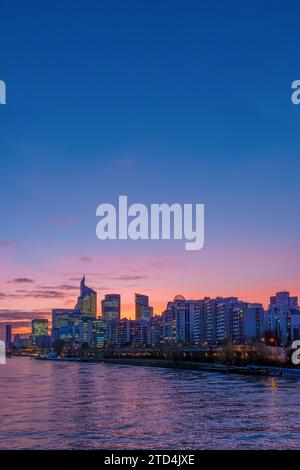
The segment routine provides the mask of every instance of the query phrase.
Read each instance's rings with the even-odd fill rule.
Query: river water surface
[[[89,364],[66,362],[39,361],[28,358],[10,358],[5,365],[0,365],[0,387],[1,397],[0,420],[0,449],[226,449],[296,449],[300,447],[300,380],[295,379],[250,377],[193,371],[180,371],[168,369],[106,364]]]

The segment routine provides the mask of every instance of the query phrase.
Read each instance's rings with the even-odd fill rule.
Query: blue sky
[[[182,252],[182,243],[101,243],[95,236],[95,210],[99,203],[116,201],[119,194],[127,194],[131,202],[202,202],[206,204],[206,249],[224,265],[227,252],[249,250],[257,254],[268,252],[268,259],[275,259],[279,251],[290,262],[273,266],[280,279],[269,288],[289,287],[291,278],[293,290],[298,289],[299,233],[299,150],[300,108],[291,104],[291,81],[300,79],[299,60],[299,3],[295,1],[210,2],[206,1],[105,1],[19,2],[1,0],[0,59],[0,78],[7,83],[7,106],[0,106],[0,158],[1,232],[3,265],[14,277],[32,270],[47,271],[47,260],[64,259],[65,269],[68,273],[67,259],[86,256],[100,260],[104,255],[149,256],[152,262],[166,253],[185,257],[184,264],[189,271],[190,256]],[[260,274],[260,280],[249,277],[249,282],[257,285],[270,274],[259,256],[254,265],[238,267],[245,286],[248,272]],[[198,252],[196,258],[204,277],[210,256]],[[11,301],[4,297],[0,308],[9,309]],[[1,272],[2,283],[7,282],[7,272]],[[53,278],[62,274],[61,266],[57,273],[50,271]],[[14,239],[19,243],[6,249]],[[230,279],[234,290],[235,276]],[[168,272],[161,282],[167,282]]]

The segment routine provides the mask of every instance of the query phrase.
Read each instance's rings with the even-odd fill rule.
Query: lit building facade
[[[83,276],[80,285],[80,297],[79,295],[75,309],[80,311],[81,315],[87,316],[91,316],[95,318],[97,317],[97,292],[85,285],[85,276]]]
[[[31,336],[33,345],[37,347],[42,349],[45,348],[49,348],[51,344],[51,339],[49,335],[48,337],[48,319],[33,319],[32,322],[32,327]]]
[[[242,344],[255,341],[261,337],[265,330],[265,312],[262,304],[252,304],[241,301],[234,297],[229,298],[217,298],[216,317],[216,342],[221,343],[232,342],[238,344]]]
[[[168,303],[166,311],[163,313],[162,326],[163,338],[166,338],[168,342],[173,341],[184,344],[192,344],[200,341],[200,315],[201,303],[197,300],[186,300],[182,295],[177,295],[172,302]]]
[[[75,309],[52,309],[52,334],[51,338],[53,343],[58,340],[67,341],[71,343],[80,342],[80,333],[79,329],[80,319],[80,311]]]
[[[81,316],[79,326],[80,343],[83,344],[87,344],[85,345],[92,346],[93,344],[93,323],[96,319],[92,316]]]
[[[106,344],[108,339],[108,326],[107,322],[101,319],[97,319],[99,320],[94,320],[92,323],[93,345],[96,348],[102,349]]]
[[[32,337],[43,336],[47,336],[48,334],[48,319],[33,319],[32,322]]]
[[[153,315],[153,309],[149,304],[149,297],[145,295],[136,293],[135,296],[135,319],[138,320],[143,320],[150,321]]]
[[[291,343],[294,339],[298,339],[299,331],[299,315],[298,298],[290,296],[289,292],[283,291],[278,293],[270,298],[270,305],[267,314],[267,321],[266,326],[268,331],[273,334],[278,346],[286,346]]]
[[[173,307],[173,302],[169,302],[167,306],[167,308],[162,314],[162,337],[163,341],[169,343],[176,342],[176,315],[175,310]]]
[[[106,294],[104,299],[101,301],[102,313],[102,319],[106,321],[115,320],[120,320],[121,308],[121,296],[118,294]]]

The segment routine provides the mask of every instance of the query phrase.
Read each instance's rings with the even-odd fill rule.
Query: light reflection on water
[[[290,379],[260,378],[191,371],[179,371],[159,368],[98,364],[62,363],[31,360],[27,358],[10,358],[5,366],[0,366],[0,385],[1,397],[0,420],[0,449],[205,449],[287,449],[300,448],[300,381]]]

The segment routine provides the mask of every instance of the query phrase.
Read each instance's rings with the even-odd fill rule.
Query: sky
[[[118,292],[122,295],[122,316],[134,317],[133,295],[137,292],[148,294],[155,313],[159,314],[176,294],[195,299],[207,296],[239,296],[242,300],[263,302],[267,307],[269,296],[284,288],[294,295],[300,294],[299,245],[299,169],[300,107],[291,103],[291,83],[300,78],[299,55],[299,2],[265,1],[246,2],[155,0],[151,2],[133,0],[40,2],[31,0],[25,2],[1,0],[0,79],[7,83],[7,104],[0,107],[0,335],[6,322],[12,323],[15,332],[27,332],[32,317],[48,317],[52,308],[75,306],[81,275],[86,274],[87,284],[98,291],[98,306],[105,293]],[[203,251],[185,252],[183,241],[101,241],[96,238],[96,207],[102,203],[117,203],[118,195],[127,195],[130,203],[205,203],[205,245]]]

